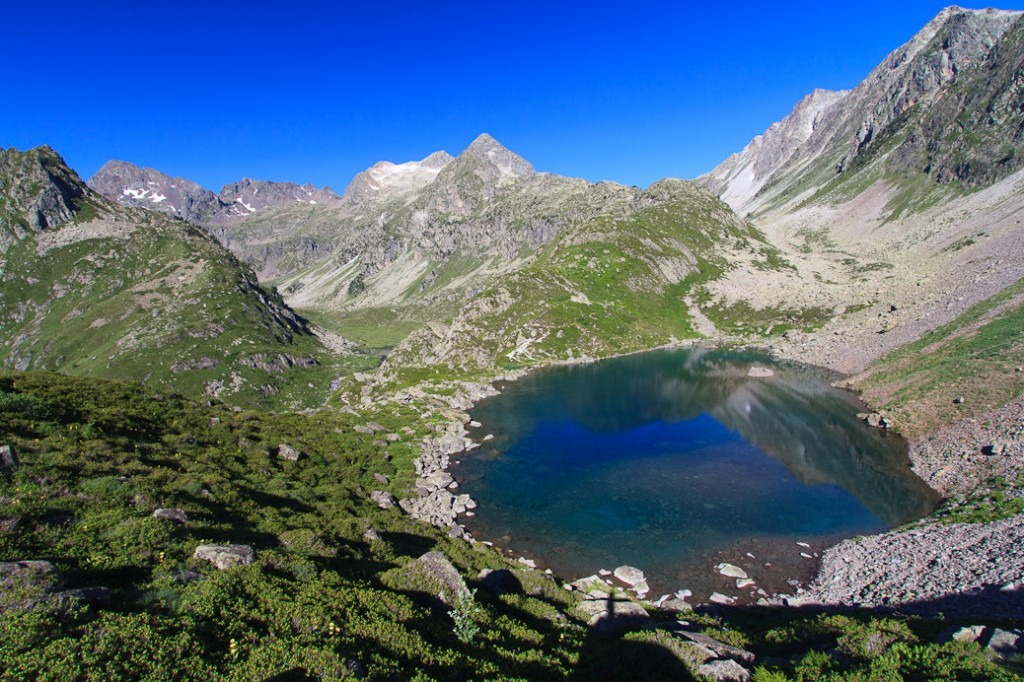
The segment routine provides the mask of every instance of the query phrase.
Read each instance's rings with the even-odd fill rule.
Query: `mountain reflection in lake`
[[[503,539],[512,549],[533,555],[566,576],[578,576],[623,564],[639,566],[651,575],[652,587],[671,588],[672,577],[696,558],[750,538],[814,539],[864,534],[919,518],[934,509],[938,496],[910,471],[903,439],[863,425],[855,415],[864,408],[853,395],[830,386],[822,370],[794,364],[779,364],[754,351],[691,349],[647,353],[584,365],[546,369],[503,387],[504,394],[478,404],[472,414],[495,439],[465,457],[452,473],[480,505],[468,525],[479,539]],[[747,376],[752,365],[772,368],[774,376],[759,379]]]

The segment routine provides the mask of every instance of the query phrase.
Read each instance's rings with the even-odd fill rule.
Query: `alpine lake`
[[[502,393],[473,407],[472,418],[481,423],[474,436],[495,436],[464,456],[450,468],[461,488],[479,503],[474,515],[462,521],[478,540],[487,540],[514,555],[526,557],[570,580],[628,564],[644,570],[653,597],[685,588],[701,603],[715,590],[749,603],[768,592],[784,592],[813,577],[821,550],[843,538],[882,531],[928,515],[940,497],[911,471],[904,438],[864,424],[856,415],[866,409],[853,393],[830,386],[837,376],[809,366],[778,362],[758,351],[690,348],[649,352],[586,364],[548,368],[498,386]],[[755,582],[743,589],[714,569],[720,561],[741,565]]]

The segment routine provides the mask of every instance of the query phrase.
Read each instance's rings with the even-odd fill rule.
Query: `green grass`
[[[973,306],[951,322],[928,332],[918,340],[897,349],[874,365],[871,372],[860,384],[861,388],[885,396],[883,407],[895,416],[900,428],[909,433],[921,433],[948,422],[950,413],[963,420],[986,410],[1006,404],[1024,391],[1024,377],[1015,368],[1024,365],[1024,341],[1020,334],[1024,319],[1024,279],[994,296]],[[965,397],[965,403],[953,405],[956,397]]]

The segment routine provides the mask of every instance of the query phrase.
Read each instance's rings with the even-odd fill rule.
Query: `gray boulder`
[[[382,509],[388,509],[393,507],[397,504],[397,500],[393,494],[386,491],[375,490],[370,492],[369,498]]]
[[[184,510],[177,508],[157,508],[152,515],[155,518],[166,520],[175,524],[184,525],[188,523],[188,516]]]
[[[752,678],[751,673],[745,668],[732,660],[713,660],[699,666],[697,671],[699,675],[705,676],[713,679],[719,682],[749,682]]]
[[[279,444],[277,453],[280,458],[292,461],[296,461],[303,457],[304,453],[289,445],[284,443]]]
[[[194,552],[194,558],[204,560],[213,564],[217,569],[222,570],[232,567],[251,564],[255,559],[255,553],[252,547],[245,545],[230,544],[226,545],[199,545]]]
[[[1012,656],[1019,655],[1024,653],[1024,633],[1020,630],[1003,630],[998,628],[994,630],[986,648],[998,659],[1003,662],[1008,662]]]
[[[472,594],[458,571],[451,563],[444,554],[438,551],[431,551],[423,555],[410,564],[407,568],[416,571],[420,571],[437,592],[438,597],[446,604],[451,605],[460,600],[472,598]]]
[[[0,562],[0,592],[9,592],[21,588],[33,588],[47,592],[55,591],[61,584],[61,576],[51,562],[36,560],[23,560],[25,561]]]

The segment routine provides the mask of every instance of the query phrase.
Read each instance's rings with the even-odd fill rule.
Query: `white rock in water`
[[[735,598],[716,592],[713,592],[709,599],[711,602],[724,605],[731,605],[735,603]]]
[[[645,580],[645,576],[642,570],[634,567],[624,565],[619,567],[614,570],[614,576],[621,581],[631,586],[637,585]]]
[[[774,376],[774,372],[769,368],[757,366],[752,366],[749,370],[747,374],[748,377],[757,378],[765,378]]]
[[[744,570],[737,566],[727,563],[721,563],[716,566],[716,570],[723,576],[741,579],[745,579],[749,577]]]

